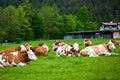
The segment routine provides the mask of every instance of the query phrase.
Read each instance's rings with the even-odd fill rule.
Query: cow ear
[[[112,42],[111,38],[109,41],[110,42]]]
[[[108,43],[112,43],[111,38]]]
[[[45,43],[40,43],[39,46],[41,46]]]

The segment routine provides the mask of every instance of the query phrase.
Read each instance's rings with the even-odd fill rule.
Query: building
[[[102,22],[100,26],[100,30],[88,31],[82,31],[70,32],[66,32],[66,36],[65,34],[64,39],[73,39],[84,38],[82,39],[87,38],[120,38],[120,22],[116,23],[110,22],[111,23],[106,22]]]

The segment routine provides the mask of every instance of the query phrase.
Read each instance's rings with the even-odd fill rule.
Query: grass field
[[[92,57],[66,57],[64,56],[60,57],[56,57],[56,55],[54,51],[52,49],[52,45],[55,40],[38,40],[34,41],[24,42],[25,43],[30,43],[34,46],[38,45],[41,42],[43,42],[47,44],[50,48],[51,49],[48,56],[39,56],[37,61],[31,61],[27,66],[21,67],[7,67],[0,69],[0,80],[120,80],[120,50],[120,46],[116,46],[116,49],[112,52],[117,53],[119,53],[119,55],[115,56],[115,55],[110,56]],[[75,42],[83,44],[83,43],[83,39],[75,39],[71,40],[61,40],[59,41],[63,41],[69,44],[73,44]],[[108,39],[91,39],[94,45],[104,43],[110,40]],[[0,46],[0,50],[12,47],[15,47],[21,44],[1,44]],[[84,45],[80,46],[80,49],[82,49],[85,47],[83,46]]]

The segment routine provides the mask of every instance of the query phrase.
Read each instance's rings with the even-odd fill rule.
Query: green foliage
[[[15,41],[17,44],[21,43],[22,41],[20,38],[16,38]]]
[[[3,9],[2,13],[1,14],[1,19],[0,17],[1,25],[2,27],[0,28],[4,27],[3,30],[2,30],[5,35],[4,34],[5,39],[9,40],[10,41],[14,40],[16,38],[17,34],[18,23],[17,18],[17,14],[18,16],[16,8],[13,6],[8,6],[7,8]]]
[[[75,31],[76,27],[76,23],[75,18],[73,15],[65,15],[63,16],[64,28],[65,32],[68,32]]]
[[[79,20],[77,20],[76,23],[76,31],[84,31],[84,27],[85,27],[84,23]]]
[[[10,6],[8,5],[13,5],[17,7],[19,7],[17,6],[23,4],[23,2],[26,4],[28,2],[32,4],[35,9],[39,9],[40,8],[45,4],[50,5],[50,6],[54,4],[56,4],[58,7],[59,13],[63,15],[66,14],[73,14],[73,15],[77,13],[80,7],[84,6],[83,5],[87,6],[90,13],[89,16],[90,14],[90,20],[93,21],[97,22],[101,23],[100,22],[105,20],[110,21],[114,21],[112,20],[119,21],[120,21],[120,4],[119,6],[120,0],[104,0],[106,1],[100,0],[30,0],[30,2],[27,0],[0,0],[0,6],[5,7]],[[103,18],[105,17],[106,19]],[[111,14],[111,18],[110,16]]]
[[[58,29],[56,25],[57,18],[59,17],[57,6],[55,5],[51,6],[46,5],[42,6],[42,7],[39,12],[42,16],[44,20],[45,24],[45,33],[44,37],[50,39],[56,38],[53,36],[56,36]]]
[[[23,3],[21,5],[23,8],[25,13],[25,17],[28,18],[29,21],[31,22],[32,19],[31,19],[34,13],[33,11],[33,7],[31,3],[30,4],[29,0],[23,0]]]
[[[20,6],[17,8],[16,8],[13,6],[8,6],[7,8],[3,9],[1,13],[0,14],[1,14],[0,17],[0,24],[2,31],[2,32],[4,35],[4,40],[8,40],[9,42],[13,42],[18,38],[20,38],[22,40],[28,40],[33,38],[33,32],[31,27],[30,29],[30,24],[28,18],[24,17],[27,15],[25,15],[26,13],[24,12],[22,7]]]
[[[99,24],[98,26],[96,22],[91,22],[89,19],[89,12],[86,6],[82,6],[79,10],[76,16],[77,16],[76,25],[77,23],[76,29],[77,31],[81,31],[94,30],[98,30],[99,28],[98,29]]]
[[[99,30],[99,26],[98,28],[99,25],[97,23],[93,22],[92,22],[88,21],[90,22],[86,22],[84,29],[85,31],[90,30]]]
[[[88,10],[86,6],[82,6],[78,11],[77,16],[78,20],[79,20],[84,23],[88,22],[89,20],[89,14]]]
[[[31,26],[33,30],[34,34],[34,38],[37,39],[43,38],[43,36],[45,32],[45,24],[41,15],[39,12],[35,11],[33,16],[32,19]]]

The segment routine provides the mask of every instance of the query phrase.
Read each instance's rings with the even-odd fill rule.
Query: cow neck
[[[109,48],[108,43],[107,45],[108,51],[111,52],[112,52]]]

